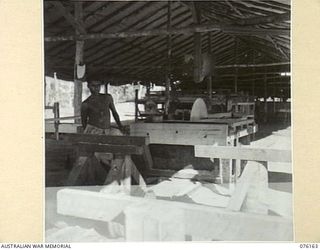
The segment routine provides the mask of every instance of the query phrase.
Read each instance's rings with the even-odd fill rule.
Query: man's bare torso
[[[110,128],[110,111],[109,109],[112,99],[111,95],[107,94],[101,94],[97,95],[92,95],[87,98],[82,104],[82,108],[84,109],[87,114],[87,124],[89,124],[103,129]]]

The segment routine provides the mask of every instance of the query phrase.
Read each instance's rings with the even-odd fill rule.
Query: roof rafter
[[[201,25],[196,25],[188,27],[180,28],[173,28],[169,30],[165,29],[159,29],[139,31],[132,31],[122,32],[108,33],[86,34],[75,36],[76,35],[66,36],[45,37],[44,41],[47,42],[65,41],[74,40],[104,39],[126,38],[135,37],[158,36],[164,36],[180,34],[189,34],[198,32],[199,33],[214,31],[222,31],[226,33],[246,34],[253,35],[264,35],[268,34],[279,35],[290,34],[290,29],[272,29],[250,28],[232,25],[212,24],[205,24]]]
[[[69,12],[64,6],[62,3],[63,2],[53,1],[52,3],[58,11],[68,22],[70,24],[81,34],[87,34],[86,29],[85,29],[83,24],[78,20],[75,19],[73,15],[69,13]]]

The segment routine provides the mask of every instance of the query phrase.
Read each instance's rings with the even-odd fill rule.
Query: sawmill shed
[[[105,240],[148,241],[222,240],[287,241],[293,240],[292,217],[291,117],[291,0],[134,1],[45,1],[43,3],[45,77],[59,78],[72,84],[72,116],[64,117],[60,115],[59,100],[46,104],[46,110],[53,110],[52,117],[46,118],[46,241],[86,241],[84,234],[89,234],[88,239]],[[132,86],[122,93],[133,105],[133,116],[124,122],[125,131],[123,135],[89,135],[81,123],[81,108],[88,81],[97,81],[105,93],[110,93],[110,86]],[[84,168],[99,168],[102,163],[102,169],[94,179]],[[75,236],[71,238],[61,238],[63,230],[73,230]],[[99,155],[104,154],[108,160],[99,162]],[[63,220],[66,226],[57,226],[57,219]],[[76,217],[78,225],[85,230],[75,229],[75,221]],[[94,234],[88,232],[87,228],[94,228]],[[155,92],[156,86],[163,88]]]

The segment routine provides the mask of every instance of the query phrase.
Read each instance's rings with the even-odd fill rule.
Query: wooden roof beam
[[[52,1],[54,2],[51,2],[55,7],[57,10],[68,22],[70,24],[81,34],[87,34],[86,30],[85,30],[84,26],[80,21],[75,19],[73,15],[69,13],[69,12],[64,6],[62,3],[63,2],[56,1]],[[75,38],[74,40],[76,40]]]
[[[45,37],[45,42],[67,41],[74,40],[104,39],[110,39],[125,38],[136,37],[159,36],[163,36],[183,34],[192,34],[196,32],[200,33],[214,31],[222,31],[226,33],[244,34],[253,35],[260,35],[265,36],[266,34],[273,35],[290,35],[290,29],[265,29],[248,27],[244,27],[232,25],[214,24],[203,24],[201,25],[196,25],[188,27],[180,28],[163,29],[159,29],[140,31],[133,31],[110,33],[82,34],[77,36],[73,35],[69,36],[61,36]]]
[[[270,57],[272,60],[277,59],[275,60],[283,59],[281,55],[278,54],[280,53],[275,53],[272,46],[270,47],[265,44],[262,44],[256,41],[252,40],[245,39],[244,37],[238,37],[245,45],[251,48],[253,48],[258,51],[264,55]]]
[[[158,58],[159,59],[163,59],[166,52],[162,50],[164,49],[162,48],[166,47],[166,39],[164,39],[164,37],[159,40],[159,37],[146,37],[148,38],[142,40],[139,38],[133,39],[131,42],[132,46],[135,43],[143,44],[143,48],[142,53],[136,53],[132,55],[124,56],[123,55],[124,51],[130,51],[129,47],[123,51],[123,47],[121,51],[115,51],[108,54],[108,58],[103,58],[107,61],[109,57],[117,60],[114,63],[122,62],[120,63],[126,64],[129,62],[137,63],[141,62],[139,61],[150,53],[148,53],[149,50],[154,51],[154,52],[159,55],[151,57],[154,59]],[[179,21],[174,23],[174,25],[179,25],[185,21],[186,20],[188,20],[182,15],[182,19],[179,19]],[[178,36],[171,38],[175,45],[175,41]],[[95,62],[99,62],[101,58],[95,58],[94,60]],[[117,44],[119,40],[115,40]],[[162,23],[159,27],[163,24],[165,24],[166,23]],[[180,14],[186,12],[181,12]]]
[[[272,15],[255,17],[251,18],[244,19],[237,21],[238,24],[243,25],[255,25],[273,23],[280,22],[290,20],[290,13],[288,12],[281,14],[276,14]]]
[[[283,51],[283,50],[277,43],[270,35],[265,36],[267,37],[267,38],[274,46],[288,61],[289,59],[288,55]]]
[[[276,63],[272,63],[256,64],[244,64],[224,65],[216,66],[217,70],[219,68],[235,68],[233,67],[241,68],[258,67],[266,67],[279,66],[290,65],[290,62],[280,62]]]
[[[138,41],[141,45],[143,42],[143,49],[141,48],[141,52],[147,52],[145,44],[152,40],[154,41],[156,37],[147,37],[143,41],[138,37],[128,42],[123,41],[125,40],[109,40],[110,42],[106,44],[105,41],[109,41],[107,40],[102,40],[102,42],[96,43],[93,46],[86,49],[86,53],[89,55],[88,60],[92,61],[100,60],[95,55],[101,54],[101,49],[112,46],[117,46],[112,52],[108,53],[107,58],[106,56],[102,57],[106,60],[109,58],[116,59],[121,61],[122,56],[128,51],[130,51],[130,44],[136,46]],[[157,28],[166,23],[164,22],[158,22],[167,15],[167,5],[156,13],[162,13],[164,9],[166,13],[159,15],[161,16],[152,14],[156,18],[150,23],[143,23],[143,27],[138,27],[142,29],[150,25],[157,25],[153,28]],[[122,31],[125,31],[132,29],[137,23],[133,22],[129,27]],[[175,22],[174,25],[178,25],[182,23],[186,19],[180,20],[179,18],[179,22]],[[159,55],[156,57],[163,56],[152,48],[153,54],[157,54]],[[180,12],[179,11],[176,17],[186,13],[184,11]],[[139,58],[141,55],[141,53],[135,53]],[[126,49],[121,45],[125,44]],[[134,58],[131,54],[129,58]],[[174,8],[173,11],[178,9]],[[125,49],[125,51],[122,50]]]
[[[244,16],[236,7],[232,5],[233,4],[229,2],[231,1],[225,0],[226,4],[236,13],[240,16],[243,17]]]

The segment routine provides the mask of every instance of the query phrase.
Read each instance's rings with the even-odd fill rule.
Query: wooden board
[[[79,129],[81,126],[80,124],[66,123],[63,123],[59,124],[59,133],[77,133]],[[55,131],[54,124],[52,123],[46,123],[45,126],[45,132],[48,133],[54,133]]]
[[[164,144],[187,145],[226,145],[227,141],[228,131],[228,126],[221,124],[201,124],[193,123],[195,124],[185,123],[135,123],[130,126],[130,134],[133,136],[146,136],[150,138],[150,143],[157,144]]]
[[[202,119],[201,122],[208,122],[220,124],[227,124],[233,127],[241,126],[246,125],[251,125],[255,122],[254,121],[253,119],[235,118],[210,118],[206,119]]]
[[[60,214],[103,221],[110,221],[120,214],[124,208],[133,203],[130,199],[114,199],[114,197],[118,197],[120,195],[111,195],[103,193],[72,189],[63,189],[57,192],[57,213]]]
[[[139,226],[145,223],[139,223],[146,215],[144,212],[147,207],[149,212],[156,211],[157,214],[162,211],[163,216],[167,215],[172,219],[171,223],[177,223],[173,216],[169,216],[172,209],[176,214],[180,214],[184,217],[179,216],[179,223],[184,226],[182,232],[195,238],[203,238],[209,240],[260,241],[289,241],[293,240],[293,227],[292,220],[282,218],[278,216],[260,215],[238,212],[227,211],[225,209],[185,203],[128,196],[126,195],[114,195],[88,191],[71,189],[62,189],[57,194],[57,210],[59,214],[68,215],[84,218],[103,221],[109,221],[113,219],[122,212],[125,212],[127,223],[129,219],[131,224],[136,225],[132,233],[148,231],[150,228],[140,228]],[[134,217],[129,215],[131,206],[136,212]],[[137,211],[136,205],[142,209]],[[127,237],[131,237],[127,234],[131,232],[126,231]],[[138,237],[134,240],[141,240]],[[145,236],[144,240],[148,240]]]
[[[256,148],[242,147],[215,146],[199,145],[195,145],[195,156],[198,157],[232,159],[248,160],[255,161],[279,162],[291,162],[292,158],[291,151],[287,150],[265,149]]]
[[[220,113],[208,114],[208,119],[215,119],[220,118],[218,119],[225,118],[231,118],[232,114],[231,112],[223,112],[225,113]]]
[[[113,153],[125,155],[129,155],[133,154],[138,155],[142,155],[143,151],[143,147],[139,146],[131,145],[117,145],[103,144],[83,143],[78,143],[77,146],[79,150],[79,154],[82,155],[89,155],[95,152],[100,152]]]
[[[85,134],[71,133],[69,134],[62,134],[60,135],[60,139],[68,142],[75,143],[81,142],[94,143],[108,144],[123,145],[135,145],[139,146],[148,144],[148,138],[146,137],[130,136],[119,136],[101,135]],[[46,134],[46,138],[51,138],[51,134]]]
[[[267,214],[268,210],[267,204],[264,203],[263,199],[266,194],[268,190],[268,174],[266,166],[266,163],[256,162],[248,162],[240,178],[236,184],[235,190],[230,199],[228,204],[227,209],[234,211],[239,211],[242,207],[242,211],[246,211],[250,212],[257,213]]]

